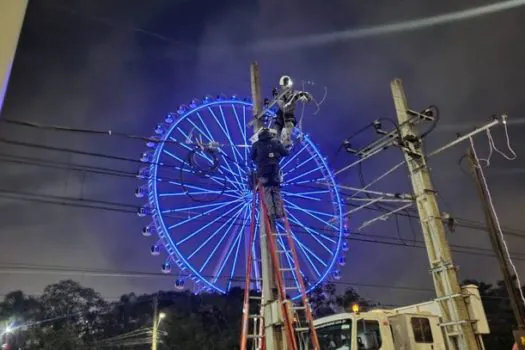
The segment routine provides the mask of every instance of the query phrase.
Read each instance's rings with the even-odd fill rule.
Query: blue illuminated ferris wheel
[[[171,113],[155,128],[156,136],[147,144],[150,149],[142,154],[144,165],[139,171],[139,177],[146,183],[137,189],[136,195],[147,199],[145,206],[139,209],[139,216],[151,216],[152,222],[143,229],[144,236],[156,235],[159,241],[151,247],[151,253],[158,256],[163,250],[167,255],[161,271],[170,273],[173,265],[178,268],[177,287],[182,288],[188,278],[200,290],[224,293],[235,286],[241,286],[244,280],[247,252],[251,248],[255,259],[259,258],[258,214],[255,245],[249,248],[250,210],[254,197],[249,184],[251,165],[249,159],[251,128],[248,124],[252,117],[252,103],[248,100],[240,100],[234,96],[193,100],[189,106],[182,105],[176,113]],[[309,291],[328,278],[340,279],[339,267],[345,264],[344,252],[348,250],[342,218],[342,204],[333,175],[319,150],[306,134],[298,140],[291,154],[282,161],[283,176],[282,195],[298,254],[302,273]],[[252,280],[260,280],[261,272],[255,263]],[[282,268],[293,265],[292,256],[285,256]],[[286,250],[287,244],[284,239],[276,239],[280,249]],[[299,295],[298,289],[288,291],[292,298]],[[197,145],[215,145],[212,150]],[[273,118],[274,112],[269,110],[266,117]]]

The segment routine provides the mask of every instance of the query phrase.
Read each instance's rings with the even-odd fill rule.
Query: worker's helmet
[[[279,84],[281,88],[292,88],[293,84],[293,82],[290,76],[286,75],[282,75],[279,81]]]

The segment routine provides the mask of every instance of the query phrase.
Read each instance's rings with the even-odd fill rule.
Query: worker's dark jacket
[[[255,162],[257,171],[257,178],[264,178],[268,181],[264,185],[265,187],[272,186],[280,186],[280,167],[279,163],[281,159],[289,154],[289,153],[278,139],[272,137],[271,133],[268,131],[264,131],[259,134],[258,140],[253,145],[251,151],[251,159]]]

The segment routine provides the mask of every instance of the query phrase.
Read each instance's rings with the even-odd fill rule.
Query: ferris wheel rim
[[[165,223],[161,209],[161,205],[159,201],[158,182],[159,161],[162,155],[162,151],[166,148],[166,142],[175,129],[181,122],[197,112],[203,109],[218,105],[232,105],[235,109],[235,105],[244,107],[253,108],[253,103],[236,99],[227,99],[215,100],[203,103],[197,106],[188,108],[184,113],[177,116],[177,120],[172,123],[164,134],[160,138],[159,143],[155,149],[152,162],[149,166],[151,174],[148,180],[148,184],[149,192],[148,201],[152,208],[153,223],[157,229],[157,233],[168,253],[170,258],[174,260],[181,259],[184,269],[188,269],[191,275],[195,276],[198,280],[212,290],[225,294],[228,290],[222,288],[216,283],[209,280],[197,270],[193,263],[189,262],[183,252],[179,250],[176,243]],[[335,178],[325,158],[321,153],[318,147],[314,144],[310,138],[306,135],[303,140],[307,145],[310,152],[315,152],[315,163],[321,163],[320,170],[329,186],[329,191],[332,201],[333,212],[339,217],[338,224],[337,243],[329,265],[325,270],[308,289],[309,292],[324,282],[333,270],[337,262],[337,258],[341,252],[341,246],[344,239],[343,230],[343,210],[340,195],[337,189]],[[270,117],[275,116],[271,110],[267,112]],[[300,297],[297,294],[293,299]],[[181,264],[176,264],[182,269]]]

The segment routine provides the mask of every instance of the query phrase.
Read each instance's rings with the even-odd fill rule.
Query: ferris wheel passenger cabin
[[[359,307],[354,304],[352,312],[341,313],[317,319],[314,323],[322,350],[448,350],[446,328],[442,324],[440,307],[436,300],[393,309],[377,309],[365,312],[359,312]],[[485,313],[477,286],[472,285],[462,287],[467,303],[470,317],[481,348],[483,349],[482,335],[490,333]],[[313,349],[309,343],[301,342],[301,350],[307,350]],[[306,336],[299,334],[299,339],[309,339]]]

